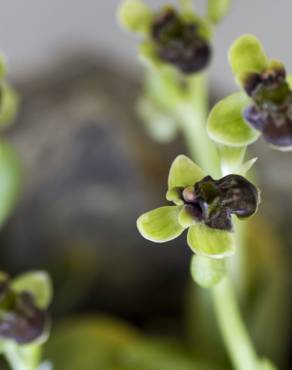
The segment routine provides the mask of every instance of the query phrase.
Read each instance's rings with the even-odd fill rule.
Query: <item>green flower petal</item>
[[[226,274],[226,264],[224,259],[216,259],[203,256],[199,256],[195,255],[192,259],[191,268],[191,273],[194,281],[199,285],[205,288],[209,288],[219,283]]]
[[[151,241],[159,243],[169,241],[174,239],[180,235],[185,229],[179,224],[178,219],[181,207],[175,206],[165,206],[151,211],[144,214],[138,218],[137,223],[137,227],[142,236],[147,239]]]
[[[232,45],[229,51],[229,62],[231,66],[233,73],[236,77],[245,73],[248,71],[252,71],[258,73],[263,72],[269,65],[269,61],[267,57],[261,44],[256,37],[252,35],[247,34],[238,38]]]
[[[35,297],[36,303],[39,308],[47,308],[52,300],[53,291],[51,279],[47,273],[43,271],[36,271],[34,272],[24,273],[13,280],[11,284],[13,289],[18,292],[22,292],[24,291],[29,292]]]
[[[21,185],[22,181],[22,170],[20,161],[17,155],[11,146],[7,142],[1,141],[0,144],[0,228],[10,215],[18,199],[20,192]]]
[[[118,17],[120,22],[122,26],[132,32],[146,33],[153,18],[153,14],[150,7],[145,4],[139,0],[126,0],[122,2],[118,11]]]
[[[0,127],[5,127],[12,123],[16,116],[18,110],[19,100],[17,95],[13,88],[11,87],[7,84],[3,84],[1,87],[2,91],[1,90],[2,97],[1,95],[0,110]]]
[[[167,191],[166,196],[166,198],[167,200],[172,202],[177,205],[183,205],[184,203],[184,202],[181,197],[181,188],[180,188],[176,187],[178,188],[173,188]]]
[[[210,138],[218,143],[235,147],[248,145],[257,140],[260,135],[260,133],[251,127],[244,119],[243,114],[244,109],[251,104],[250,98],[243,92],[239,92],[231,95],[222,100],[214,106],[208,118],[207,129]]]
[[[239,172],[240,175],[245,176],[246,176],[247,172],[251,169],[256,162],[258,158],[254,157],[256,158],[253,158],[246,162],[241,165]]]
[[[290,88],[291,90],[292,88],[292,75],[288,75],[286,79]]]
[[[180,224],[183,228],[187,228],[196,223],[195,219],[194,218],[188,210],[187,207],[189,206],[183,206],[179,214],[178,220]]]
[[[199,181],[206,176],[202,169],[191,160],[187,157],[183,155],[179,155],[173,162],[170,169],[168,180],[168,188],[171,189],[177,187],[186,187],[194,184]]]
[[[217,229],[213,229],[208,227],[202,223],[191,226],[188,232],[187,240],[188,244],[193,251],[198,255],[207,256],[215,258],[221,258],[232,255],[235,251],[234,238],[233,234],[229,232]]]
[[[6,65],[5,58],[4,56],[0,54],[0,79],[1,79],[5,76],[6,72]]]
[[[208,17],[212,23],[216,24],[220,22],[221,21],[223,17],[225,17],[229,10],[231,6],[231,0],[209,0],[208,3]]]

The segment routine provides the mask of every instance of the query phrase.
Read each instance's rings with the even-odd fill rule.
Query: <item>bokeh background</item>
[[[85,370],[164,370],[230,369],[210,309],[208,294],[192,286],[189,275],[190,254],[183,237],[161,249],[142,239],[136,231],[135,220],[140,213],[162,203],[168,170],[174,156],[187,150],[180,136],[170,144],[160,145],[149,138],[135,112],[134,102],[139,95],[143,73],[136,56],[137,39],[120,29],[116,19],[117,0],[11,0],[1,4],[0,23],[0,48],[7,57],[10,77],[21,97],[21,106],[17,121],[6,135],[21,156],[24,170],[23,189],[15,210],[1,233],[1,267],[13,275],[31,269],[47,269],[54,279],[55,297],[52,307],[53,335],[45,355],[56,362],[56,369]],[[260,157],[257,179],[263,189],[263,203],[259,219],[250,231],[249,242],[252,263],[247,262],[247,279],[244,284],[238,283],[243,313],[253,337],[261,354],[270,356],[288,370],[291,357],[290,312],[291,281],[289,271],[292,233],[289,221],[292,214],[292,204],[286,200],[291,194],[291,155],[272,151],[262,141],[251,148],[252,154]],[[227,61],[227,50],[234,39],[243,33],[252,33],[261,39],[269,56],[283,60],[288,70],[292,71],[292,50],[289,45],[291,26],[292,2],[285,0],[234,0],[231,12],[216,31],[214,42],[214,56],[210,71],[211,104],[236,88]],[[148,4],[158,7],[166,2],[149,0]],[[252,252],[255,245],[259,246],[256,260]],[[206,1],[198,0],[198,10],[202,9]]]
[[[54,0],[48,1],[40,0],[29,0],[25,2],[11,1],[2,3],[2,11],[0,17],[0,47],[8,57],[10,63],[11,73],[27,73],[53,63],[55,58],[66,52],[74,50],[90,50],[98,57],[109,57],[115,64],[138,68],[135,56],[135,38],[125,35],[118,26],[115,15],[119,0]],[[243,33],[253,33],[263,41],[269,54],[283,60],[290,70],[292,69],[292,52],[289,46],[289,31],[292,8],[291,2],[286,0],[280,0],[276,2],[272,0],[235,0],[233,5],[232,12],[218,29],[215,38],[215,58],[211,70],[213,82],[219,85],[220,89],[233,90],[234,84],[226,60],[226,53],[231,42],[239,35]],[[149,0],[146,2],[156,7],[166,3],[162,0]],[[198,8],[204,7],[205,0],[197,0]]]

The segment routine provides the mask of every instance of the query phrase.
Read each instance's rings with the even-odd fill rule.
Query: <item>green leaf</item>
[[[18,111],[19,101],[18,97],[16,93],[13,88],[6,84],[2,84],[0,88],[1,88],[1,93],[0,114],[0,127],[5,127],[9,125],[13,122],[16,117],[17,111]]]
[[[207,129],[210,138],[218,143],[225,145],[234,147],[245,146],[250,144],[257,140],[260,135],[260,133],[251,127],[245,120],[243,116],[243,112],[245,108],[252,104],[250,98],[243,92],[239,92],[231,95],[222,100],[214,106],[208,118]]]
[[[207,226],[202,223],[200,223],[190,227],[188,232],[187,241],[190,247],[197,255],[213,257],[214,258],[222,258],[234,254],[235,248],[235,244],[234,237],[233,233],[222,230],[217,229],[213,229]]]
[[[0,79],[1,79],[5,76],[6,72],[6,65],[5,58],[4,56],[0,54]]]
[[[25,273],[13,279],[12,283],[12,287],[15,291],[20,292],[26,291],[31,293],[34,297],[37,305],[40,308],[47,308],[51,302],[53,294],[52,282],[51,279],[47,273],[43,271],[37,271]]]
[[[260,73],[267,69],[269,65],[269,61],[267,57],[261,44],[255,36],[247,34],[238,38],[232,45],[229,51],[229,62],[231,66],[233,73],[236,77],[243,75],[250,72]]]
[[[139,0],[123,0],[118,10],[118,18],[122,26],[132,32],[142,33],[146,33],[153,19],[153,13],[150,7],[146,5],[146,4]]]
[[[191,266],[191,273],[194,281],[200,286],[205,288],[209,288],[215,285],[220,282],[222,278],[226,275],[226,265],[224,259],[213,259],[208,257],[202,256],[198,256],[194,255],[192,259]]]
[[[171,189],[177,187],[185,187],[193,185],[199,181],[206,176],[202,169],[191,160],[187,157],[183,155],[179,155],[173,162],[170,169],[168,180],[168,188]]]
[[[147,239],[154,242],[160,243],[172,240],[181,235],[184,229],[178,222],[178,218],[181,207],[175,206],[165,206],[151,211],[144,214],[138,218],[137,223],[137,227],[142,236]]]
[[[208,17],[211,22],[215,24],[219,23],[226,15],[228,13],[231,6],[231,0],[209,0],[208,3]]]
[[[0,228],[9,216],[13,209],[17,201],[20,192],[21,184],[21,167],[20,162],[18,157],[14,151],[8,143],[2,141],[0,144]]]

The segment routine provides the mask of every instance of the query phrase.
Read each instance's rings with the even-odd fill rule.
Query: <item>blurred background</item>
[[[192,285],[189,275],[190,253],[183,238],[159,248],[144,240],[137,233],[135,223],[138,215],[163,201],[169,165],[178,153],[187,152],[180,137],[170,144],[160,145],[149,138],[136,115],[133,102],[137,99],[143,74],[136,57],[137,39],[120,29],[116,20],[117,0],[28,0],[24,2],[11,0],[3,3],[0,15],[0,48],[7,57],[10,79],[21,95],[21,109],[16,123],[6,135],[21,155],[24,170],[23,189],[15,211],[1,232],[1,268],[13,274],[32,269],[47,269],[52,275],[55,287],[55,298],[52,308],[53,334],[45,355],[56,363],[56,370],[101,370],[229,369],[208,302],[208,295]],[[247,284],[242,293],[242,309],[261,354],[268,355],[288,369],[291,358],[290,311],[291,280],[288,272],[291,259],[291,226],[292,204],[286,200],[291,194],[291,155],[274,152],[261,142],[251,149],[253,154],[265,159],[258,164],[258,180],[263,190],[263,203],[260,216],[249,236],[250,251],[256,245],[260,263],[249,263]],[[214,58],[209,72],[212,103],[236,89],[227,61],[227,51],[232,41],[242,33],[252,33],[261,39],[269,55],[283,60],[288,70],[292,71],[292,50],[289,45],[292,3],[286,0],[235,0],[230,14],[217,29],[214,42]],[[155,7],[166,3],[162,0],[149,1]],[[204,360],[211,353],[216,365]],[[198,1],[199,10],[205,5],[203,0]],[[64,347],[71,351],[70,359]]]

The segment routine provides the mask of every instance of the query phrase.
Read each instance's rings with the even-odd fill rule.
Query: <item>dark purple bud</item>
[[[168,9],[158,16],[152,27],[152,36],[156,44],[158,53],[161,59],[167,63],[173,64],[185,74],[189,74],[197,72],[203,69],[208,65],[211,55],[211,49],[207,41],[200,36],[198,29],[198,25],[194,23],[186,23],[174,9]]]

